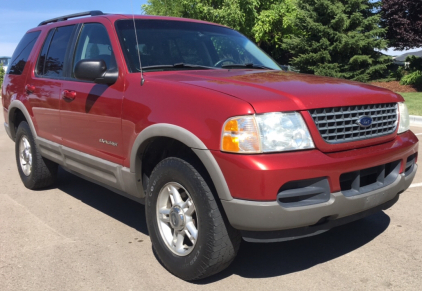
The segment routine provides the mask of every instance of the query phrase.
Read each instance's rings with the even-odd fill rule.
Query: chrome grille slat
[[[331,126],[321,125],[320,121],[318,124],[320,129],[336,129],[339,127],[337,126]],[[394,122],[397,120],[395,119],[387,119],[389,120],[374,121],[373,124],[388,123]],[[355,127],[359,128],[359,125],[351,124],[348,124],[344,125],[339,125],[342,126],[344,128]],[[325,122],[325,124],[331,123],[329,122]]]
[[[336,107],[309,110],[309,111],[323,139],[328,143],[334,144],[361,140],[378,137],[391,134],[396,130],[398,118],[397,103],[379,104],[354,106]],[[368,127],[361,127],[356,123],[361,116],[370,116],[374,122]]]

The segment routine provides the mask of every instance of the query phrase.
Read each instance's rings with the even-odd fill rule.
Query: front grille
[[[398,117],[397,108],[397,103],[388,103],[384,104],[380,104],[353,106],[325,108],[309,110],[309,111],[323,139],[328,143],[335,144],[355,141],[373,138],[391,134],[396,130]],[[357,122],[362,116],[368,116],[372,118],[372,125],[365,127],[360,126]]]

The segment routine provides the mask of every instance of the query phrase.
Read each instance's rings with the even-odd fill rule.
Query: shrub
[[[397,81],[400,81],[406,73],[404,67],[401,66],[397,68],[394,70],[393,68],[390,72],[389,78],[393,78]]]
[[[422,72],[418,70],[403,77],[400,82],[401,85],[406,85],[421,86],[422,84]]]
[[[422,58],[411,55],[412,56],[408,56],[405,61],[408,62],[409,62],[409,68],[410,72],[418,71],[422,70]]]

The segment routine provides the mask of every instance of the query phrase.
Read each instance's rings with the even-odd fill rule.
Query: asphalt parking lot
[[[0,126],[0,290],[242,290],[422,290],[422,170],[420,169],[411,188],[401,195],[399,202],[389,209],[348,225],[330,231],[318,236],[283,243],[257,244],[243,242],[235,262],[223,272],[206,280],[194,283],[187,283],[171,275],[162,267],[153,254],[144,218],[144,207],[101,187],[61,170],[59,174],[59,181],[55,187],[41,191],[29,191],[20,181],[15,162],[14,145]],[[415,133],[422,137],[422,127],[412,127]]]

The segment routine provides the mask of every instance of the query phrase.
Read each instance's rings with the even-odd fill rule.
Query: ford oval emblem
[[[373,119],[371,117],[367,116],[362,116],[357,120],[357,124],[361,126],[362,127],[368,127],[373,124]]]

